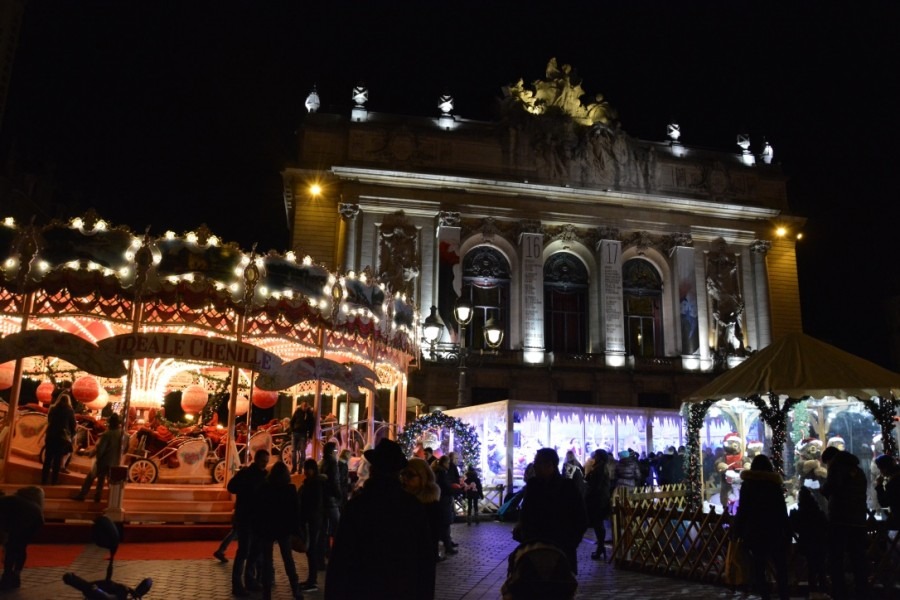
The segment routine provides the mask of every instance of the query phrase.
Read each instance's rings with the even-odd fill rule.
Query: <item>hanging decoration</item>
[[[252,401],[254,406],[261,409],[268,409],[273,407],[278,401],[278,391],[269,391],[254,387],[252,393]]]
[[[35,391],[36,398],[40,404],[50,404],[55,390],[55,385],[49,381],[44,381],[38,385]]]
[[[15,366],[13,362],[7,362],[0,365],[0,390],[5,390],[11,388],[13,384]]]
[[[477,433],[474,427],[457,418],[446,415],[439,411],[435,411],[407,424],[404,430],[398,437],[398,441],[407,456],[411,456],[417,441],[433,429],[452,429],[455,437],[455,450],[459,453],[462,464],[467,465],[471,463],[480,465],[481,445]]]
[[[803,439],[807,438],[810,434],[811,415],[806,402],[800,402],[794,408],[792,415],[790,438],[796,447]]]
[[[208,401],[208,397],[207,390],[202,386],[195,384],[189,386],[182,391],[181,406],[185,413],[195,415],[200,413]]]
[[[74,381],[71,390],[72,396],[81,403],[86,404],[96,399],[100,394],[100,385],[96,378],[88,375],[80,377]]]
[[[241,416],[245,414],[249,411],[250,402],[248,398],[244,395],[239,395],[237,398],[235,412],[236,416]]]
[[[105,389],[101,387],[98,396],[93,400],[89,402],[84,403],[87,408],[92,411],[99,411],[103,409],[109,402],[110,397],[108,393]]]

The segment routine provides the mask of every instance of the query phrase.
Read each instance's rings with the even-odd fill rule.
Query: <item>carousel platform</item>
[[[135,542],[221,539],[230,530],[234,499],[223,486],[215,484],[140,484],[126,483],[122,505],[126,535]],[[45,525],[39,536],[47,542],[90,542],[90,525],[94,519],[105,512],[109,503],[109,489],[105,489],[100,502],[93,502],[93,490],[84,502],[72,499],[80,489],[86,473],[75,471],[61,473],[58,485],[40,486],[40,463],[13,457],[5,469],[5,482],[0,485],[2,493],[10,494],[27,485],[37,485],[43,488],[45,495]]]

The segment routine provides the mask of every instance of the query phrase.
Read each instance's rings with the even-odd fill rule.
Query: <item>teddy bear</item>
[[[827,471],[820,459],[823,448],[823,442],[816,438],[804,438],[797,447],[797,492],[801,486],[811,489],[816,500],[825,511],[828,503],[819,491],[827,475]]]

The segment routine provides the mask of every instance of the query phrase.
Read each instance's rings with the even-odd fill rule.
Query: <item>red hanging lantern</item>
[[[261,390],[261,389],[254,387],[252,394],[252,401],[254,406],[261,409],[267,409],[272,407],[278,402],[278,392],[274,391]]]
[[[48,404],[51,402],[55,389],[55,385],[49,381],[44,381],[38,385],[35,391],[36,399],[43,404]]]
[[[0,390],[5,390],[11,388],[13,383],[15,366],[13,362],[9,362],[0,364]]]
[[[102,410],[109,402],[109,396],[108,392],[101,387],[98,396],[93,400],[84,404],[89,410],[96,411]]]
[[[248,398],[243,395],[239,395],[236,401],[236,405],[235,412],[236,416],[241,416],[247,413],[249,409],[250,402]]]
[[[74,381],[71,391],[73,397],[81,403],[86,404],[96,399],[100,394],[100,385],[96,378],[89,376],[84,376]]]
[[[208,402],[208,395],[206,389],[200,385],[195,384],[189,386],[182,391],[181,407],[187,414],[199,414]]]

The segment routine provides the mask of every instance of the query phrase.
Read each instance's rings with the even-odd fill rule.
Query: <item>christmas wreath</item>
[[[455,441],[453,449],[459,453],[463,465],[473,464],[480,465],[481,446],[478,436],[474,427],[454,417],[444,414],[440,411],[436,411],[423,416],[407,425],[397,440],[407,456],[411,456],[418,440],[428,431],[432,429],[453,429]]]

